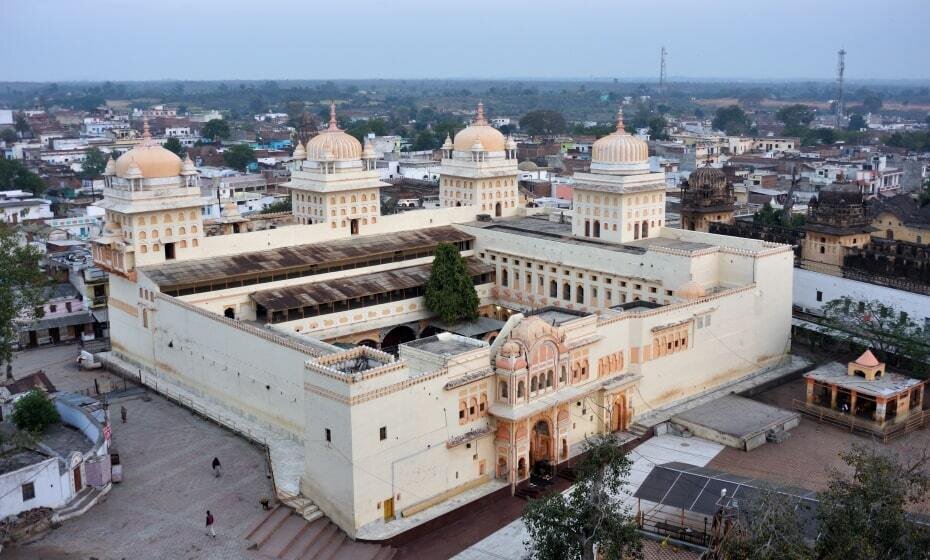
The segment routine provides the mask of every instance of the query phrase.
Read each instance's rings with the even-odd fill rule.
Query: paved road
[[[113,404],[117,409],[121,403],[128,409],[128,423],[121,424],[116,413],[113,436],[124,467],[124,479],[98,504],[82,516],[68,521],[36,542],[22,547],[4,550],[4,559],[168,559],[255,559],[258,555],[245,549],[247,544],[242,537],[251,525],[264,516],[258,500],[273,493],[267,476],[263,450],[159,397],[154,396],[149,399],[133,398]],[[60,389],[92,387],[94,377],[103,378],[109,374],[100,371],[82,372],[72,365],[78,351],[72,346],[26,351],[15,359],[14,375],[19,376],[42,368]],[[204,519],[207,508],[215,514],[218,537],[214,540],[204,534]],[[211,473],[210,464],[214,456],[219,457],[224,467],[224,476],[216,480]]]

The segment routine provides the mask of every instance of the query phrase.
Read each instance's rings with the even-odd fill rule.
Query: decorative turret
[[[524,358],[519,344],[513,341],[508,341],[502,345],[495,360],[495,364],[498,369],[509,371],[516,371],[527,367],[526,359]]]
[[[307,156],[307,152],[302,143],[298,139],[295,149],[293,153],[293,159],[300,161],[305,160]]]

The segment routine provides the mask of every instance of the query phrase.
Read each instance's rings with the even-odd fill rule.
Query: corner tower
[[[648,147],[646,142],[629,134],[624,127],[622,111],[618,111],[616,131],[599,139],[592,146],[592,161],[589,173],[576,173],[573,191],[573,209],[572,234],[577,237],[602,239],[606,241],[621,243],[658,236],[659,231],[664,224],[665,202],[665,177],[663,172],[651,172],[648,159]]]
[[[380,215],[380,188],[386,184],[381,182],[376,167],[377,154],[367,142],[364,151],[359,141],[339,128],[336,121],[335,104],[330,106],[330,119],[328,128],[307,142],[306,149],[295,150],[297,168],[292,173],[291,180],[287,185],[292,191],[292,209],[295,220],[302,224],[329,223],[330,227],[354,235],[370,224],[376,224]]]
[[[129,276],[136,267],[177,259],[193,258],[199,255],[199,243],[203,236],[202,208],[204,201],[200,191],[198,173],[189,157],[182,161],[177,155],[157,144],[153,139],[146,120],[141,143],[114,160],[110,159],[104,173],[105,183],[103,199],[95,204],[105,210],[105,224],[103,234],[93,241],[94,263],[115,274]]]
[[[484,213],[500,216],[508,209],[516,208],[518,199],[518,172],[516,154],[517,144],[489,124],[485,116],[483,103],[479,103],[476,117],[472,124],[456,134],[454,140],[448,137],[442,147],[443,155],[440,173],[440,203],[441,207],[474,206]]]

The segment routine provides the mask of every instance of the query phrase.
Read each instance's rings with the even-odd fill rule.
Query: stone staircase
[[[111,483],[108,484],[100,489],[89,485],[81,489],[73,498],[69,503],[54,512],[53,519],[54,522],[62,522],[81,515],[97,503],[102,496],[109,492],[112,487]]]
[[[278,560],[390,560],[396,554],[396,550],[390,547],[353,541],[337,526],[328,519],[311,500],[301,496],[296,496],[289,499],[291,504],[282,503],[273,509],[244,536],[251,543],[250,548],[259,552],[262,556]]]
[[[627,432],[631,434],[637,438],[642,438],[646,436],[653,428],[637,422],[629,426]]]

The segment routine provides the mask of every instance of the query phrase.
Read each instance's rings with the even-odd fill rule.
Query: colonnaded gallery
[[[270,433],[300,449],[297,473],[274,470],[278,485],[293,487],[353,537],[391,534],[392,527],[448,503],[472,499],[527,478],[538,460],[560,463],[578,454],[587,435],[626,430],[643,415],[727,384],[779,363],[789,349],[793,252],[789,246],[665,227],[664,173],[649,171],[647,143],[625,132],[619,116],[617,130],[594,143],[590,173],[575,173],[573,211],[551,213],[519,205],[516,144],[489,125],[480,107],[475,121],[443,145],[439,208],[381,216],[375,152],[338,128],[334,114],[328,128],[297,148],[291,182],[294,225],[245,233],[205,236],[201,209],[204,204],[194,165],[157,145],[146,131],[140,144],[107,165],[105,194],[106,228],[94,246],[94,262],[110,271],[111,357],[158,391],[179,396],[231,424]],[[423,294],[436,245],[453,243],[465,259],[480,300],[481,319],[466,324],[444,325],[425,308]]]

